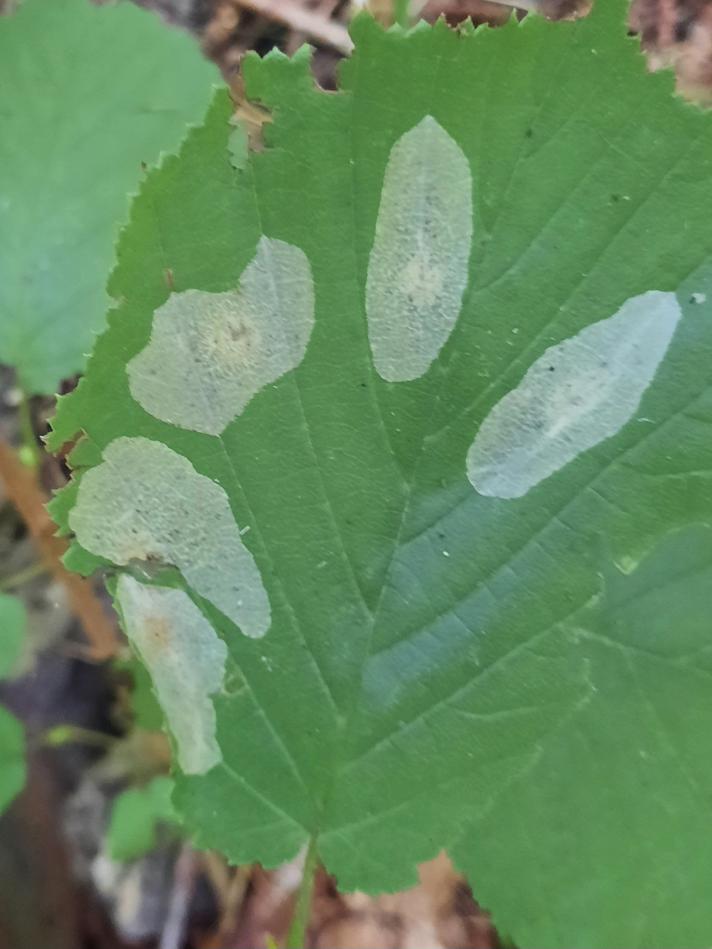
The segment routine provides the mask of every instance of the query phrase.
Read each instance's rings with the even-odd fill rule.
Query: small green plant
[[[23,788],[26,778],[25,745],[24,732],[21,723],[4,707],[0,706],[0,814],[6,808]],[[25,632],[26,614],[22,603],[14,597],[0,594],[0,679],[6,677],[12,670],[18,658]]]
[[[712,558],[712,362],[712,117],[675,99],[670,75],[648,75],[636,43],[625,34],[623,4],[599,0],[588,19],[556,24],[531,17],[496,31],[429,27],[384,32],[365,16],[353,23],[354,49],[336,95],[315,88],[306,52],[245,60],[247,94],[273,113],[263,152],[235,161],[228,97],[222,92],[179,152],[146,177],[121,240],[109,292],[117,303],[77,391],[61,400],[50,443],[55,449],[83,434],[72,456],[75,480],[52,504],[60,529],[76,538],[67,562],[84,574],[106,566],[126,631],[152,676],[177,752],[175,806],[199,845],[217,848],[235,862],[277,865],[307,847],[305,882],[290,945],[302,945],[312,870],[320,859],[344,889],[393,890],[414,882],[416,864],[445,846],[499,926],[523,946],[705,946],[712,928],[708,883],[712,869],[709,665]]]
[[[129,788],[120,793],[113,802],[107,836],[108,850],[112,859],[119,861],[130,861],[142,856],[152,850],[156,846],[159,826],[167,827],[177,824],[178,819],[171,801],[173,781],[168,776],[156,776],[144,786]]]

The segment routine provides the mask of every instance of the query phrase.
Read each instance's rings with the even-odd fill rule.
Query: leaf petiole
[[[298,892],[293,915],[284,949],[305,949],[306,932],[310,917],[315,878],[318,862],[318,858],[315,835],[309,841],[303,869],[302,877]]]

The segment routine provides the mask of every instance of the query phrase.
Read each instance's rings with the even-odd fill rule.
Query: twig
[[[231,874],[222,858],[210,850],[202,854],[203,867],[209,878],[219,905],[219,921],[210,944],[222,948],[237,929],[241,911],[254,869],[252,865],[240,865]]]
[[[541,12],[541,3],[537,0],[491,0],[496,4],[526,11],[527,12]]]
[[[69,546],[64,539],[55,536],[55,527],[45,508],[48,499],[40,487],[34,471],[23,465],[12,448],[0,441],[0,479],[4,484],[8,498],[15,507],[25,523],[46,568],[66,589],[72,610],[79,619],[86,635],[91,644],[95,660],[100,661],[108,658],[116,653],[118,641],[115,628],[107,616],[90,583],[77,575],[69,572],[60,561]]]
[[[47,569],[45,564],[41,562],[36,562],[25,567],[10,575],[0,578],[0,592],[3,592],[15,589],[24,585],[41,575],[47,573]]]
[[[173,884],[166,918],[159,945],[159,949],[180,949],[184,945],[189,907],[194,885],[196,870],[194,853],[189,845],[184,845],[175,863]]]
[[[322,45],[331,47],[346,55],[352,52],[353,44],[344,26],[300,5],[292,0],[239,0],[239,6],[252,11],[267,19],[280,23],[297,32],[303,33]]]
[[[232,878],[226,895],[225,906],[219,926],[218,935],[224,937],[233,933],[237,928],[241,911],[253,871],[252,865],[238,866]]]
[[[307,3],[308,7],[324,20],[330,21],[339,0],[313,0]],[[285,51],[291,57],[303,44],[308,42],[309,37],[303,33],[292,31],[285,45]]]

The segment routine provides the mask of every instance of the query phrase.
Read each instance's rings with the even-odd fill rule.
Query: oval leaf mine
[[[152,416],[185,429],[218,436],[260,390],[300,364],[305,354],[314,322],[314,290],[310,265],[305,255],[297,246],[262,236],[255,255],[243,273],[238,290],[220,293],[191,290],[174,294],[155,312],[150,341],[127,365],[130,391],[134,399]]]
[[[125,565],[134,560],[174,565],[195,592],[209,601],[236,624],[246,636],[259,637],[267,633],[271,617],[269,601],[259,571],[252,555],[244,546],[225,491],[214,481],[198,473],[188,460],[163,444],[141,437],[122,437],[113,441],[104,452],[102,463],[86,472],[79,485],[77,502],[69,517],[69,524],[83,548],[118,565]]]
[[[385,381],[398,382],[416,379],[428,370],[455,326],[468,280],[468,265],[472,236],[472,179],[468,160],[458,145],[431,115],[400,138],[392,148],[386,169],[376,227],[375,238],[369,260],[366,293],[366,307],[369,338],[376,370]]]
[[[116,595],[126,633],[149,672],[159,701],[176,742],[179,765],[185,774],[203,774],[223,759],[216,739],[216,714],[211,698],[222,686],[228,649],[198,608],[183,590],[143,585],[128,575],[121,575],[118,582]]]
[[[481,426],[467,456],[467,477],[481,495],[506,499],[517,498],[598,443],[616,434],[634,415],[669,346],[682,311],[674,293],[650,291],[627,300],[615,315],[588,326],[575,336],[547,349],[528,371],[518,386],[496,404]]]

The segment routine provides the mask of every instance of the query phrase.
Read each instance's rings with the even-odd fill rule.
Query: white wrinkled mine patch
[[[220,293],[190,290],[172,295],[155,313],[150,341],[145,349],[128,363],[127,370],[132,397],[150,414],[163,421],[198,432],[219,435],[260,390],[300,364],[305,354],[314,322],[314,296],[313,281],[308,260],[300,249],[282,241],[261,237],[256,254],[243,273],[238,290]]]
[[[618,432],[633,416],[667,350],[682,312],[674,293],[651,291],[627,300],[615,315],[589,326],[574,337],[547,349],[528,371],[519,385],[496,404],[484,421],[467,456],[467,475],[472,485],[482,495],[501,498],[517,498],[587,450]]]
[[[258,569],[252,556],[243,543],[227,497],[222,487],[196,471],[188,460],[161,443],[138,437],[123,437],[112,442],[104,452],[102,463],[86,472],[80,483],[76,505],[69,515],[69,523],[82,547],[121,566],[135,560],[175,565],[194,591],[216,606],[250,637],[265,635],[270,624],[270,606]]]
[[[187,594],[181,590],[146,586],[123,574],[118,580],[117,599],[122,614],[126,633],[149,672],[160,704],[177,745],[179,766],[187,774],[204,774],[220,761],[222,756],[215,737],[216,723],[215,710],[210,696],[219,691],[223,681],[227,651],[225,644]]]
[[[468,265],[472,235],[472,180],[468,160],[458,145],[431,116],[427,116],[394,144],[388,160],[376,226],[375,238],[369,261],[366,296],[368,332],[376,370],[384,380],[394,382],[412,380],[424,374],[438,354],[455,326],[468,280]]]

